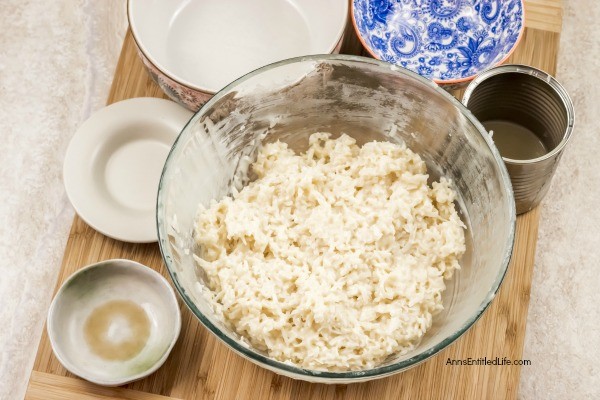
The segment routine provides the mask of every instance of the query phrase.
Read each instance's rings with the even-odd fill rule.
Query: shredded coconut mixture
[[[464,227],[453,204],[455,194],[445,178],[428,186],[426,166],[420,157],[404,146],[385,142],[371,142],[359,147],[351,137],[344,135],[333,141],[326,132],[311,135],[307,152],[298,156],[282,142],[263,145],[252,168],[259,178],[234,194],[199,210],[195,235],[200,251],[197,261],[206,274],[208,288],[205,292],[215,311],[228,325],[255,347],[277,360],[316,370],[342,371],[374,368],[392,354],[403,354],[414,348],[432,323],[432,317],[443,308],[441,298],[445,283],[459,267],[458,260],[465,251]]]

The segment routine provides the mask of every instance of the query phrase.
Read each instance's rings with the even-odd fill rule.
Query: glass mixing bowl
[[[176,288],[189,308],[210,331],[240,355],[259,365],[282,375],[314,382],[349,383],[384,377],[416,365],[437,353],[457,339],[479,318],[495,296],[506,272],[512,253],[516,220],[514,201],[508,174],[501,157],[482,126],[463,105],[435,84],[407,70],[376,60],[352,56],[320,55],[291,59],[263,67],[233,82],[218,93],[197,112],[180,134],[167,159],[160,182],[157,205],[157,220],[160,249]],[[360,144],[374,140],[403,141],[426,161],[431,180],[438,180],[441,175],[450,178],[458,195],[457,206],[467,229],[466,236],[467,250],[461,261],[462,268],[448,282],[443,297],[444,310],[434,318],[433,324],[417,347],[406,355],[390,357],[377,368],[348,372],[328,372],[304,369],[274,360],[263,352],[251,347],[217,318],[202,294],[203,272],[197,268],[193,258],[196,249],[193,238],[194,220],[199,204],[208,205],[213,198],[218,200],[247,183],[246,171],[261,143],[281,140],[297,151],[306,150],[308,135],[318,131],[349,134]]]

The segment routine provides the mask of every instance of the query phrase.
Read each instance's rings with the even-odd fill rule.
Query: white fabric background
[[[0,116],[0,218],[0,400],[11,400],[23,397],[64,249],[73,214],[62,185],[62,160],[69,140],[79,125],[95,110],[104,105],[126,28],[125,0],[86,0],[37,1],[1,0],[0,5]]]
[[[549,193],[543,203],[524,350],[524,358],[532,359],[532,366],[522,368],[520,394],[522,399],[600,399],[600,209],[597,204],[600,197],[600,171],[597,160],[600,153],[600,133],[597,120],[600,115],[600,90],[596,89],[600,66],[600,3],[594,0],[564,0],[564,16],[558,63],[557,78],[566,88],[573,100],[576,114],[574,134],[563,156]]]
[[[125,0],[65,0],[46,2],[37,1],[1,0],[0,9],[0,144],[0,400],[23,398],[73,215],[61,182],[62,159],[69,140],[77,128],[91,113],[104,105],[126,27]],[[543,209],[524,353],[524,357],[532,360],[532,366],[523,367],[520,389],[521,399],[600,399],[600,309],[599,270],[600,266],[600,210],[596,205],[600,192],[600,172],[596,166],[596,156],[600,151],[596,119],[600,110],[600,91],[595,89],[600,63],[600,7],[592,0],[567,0],[557,78],[570,90],[576,106],[577,125],[574,137],[564,156]]]

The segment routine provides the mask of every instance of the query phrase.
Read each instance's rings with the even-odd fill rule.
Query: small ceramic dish
[[[343,34],[348,18],[348,0],[228,0],[169,1],[155,0],[128,0],[129,24],[141,58],[146,68],[154,80],[170,98],[195,111],[215,93],[230,82],[245,74],[266,64],[301,55],[339,52]]]
[[[50,307],[47,323],[47,330],[54,353],[63,366],[75,375],[97,384],[108,386],[118,386],[144,377],[154,372],[165,362],[179,335],[181,327],[181,317],[175,293],[167,281],[156,271],[130,260],[108,260],[83,268],[69,277],[58,291]]]
[[[503,63],[515,49],[524,31],[524,6],[522,0],[454,0],[450,1],[432,0],[352,0],[352,20],[356,32],[365,49],[374,57],[409,69],[440,84],[462,86],[484,70]]]
[[[173,143],[181,130],[193,114],[171,101],[155,98],[134,98],[113,104],[97,112],[81,125],[71,140],[66,153],[63,168],[63,177],[67,195],[80,217],[97,231],[117,240],[140,243],[157,241],[155,214],[158,185],[164,162]]]

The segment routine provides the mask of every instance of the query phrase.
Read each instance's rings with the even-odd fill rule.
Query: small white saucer
[[[134,261],[117,259],[100,262],[81,269],[69,277],[58,291],[50,307],[47,322],[47,331],[54,353],[63,366],[72,373],[91,382],[106,386],[118,386],[144,377],[154,372],[166,361],[178,338],[181,327],[180,311],[174,291],[164,277],[157,272]],[[138,347],[125,358],[106,357],[107,349],[119,351],[132,342]],[[121,307],[111,309],[112,314],[99,316],[99,310],[105,310],[109,306]],[[140,320],[144,321],[143,337],[138,327]],[[103,328],[94,331],[90,339],[90,326]],[[97,347],[100,342],[104,347]],[[98,325],[99,318],[103,324]],[[99,348],[105,352],[99,353]]]
[[[127,242],[144,243],[157,241],[155,215],[156,199],[159,181],[163,166],[169,151],[179,133],[192,116],[191,112],[170,101],[156,98],[135,98],[112,104],[94,114],[82,124],[71,140],[66,153],[63,169],[63,177],[67,195],[80,217],[93,228],[109,237]]]

